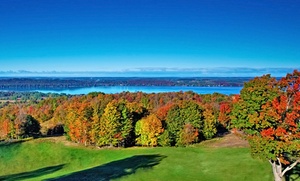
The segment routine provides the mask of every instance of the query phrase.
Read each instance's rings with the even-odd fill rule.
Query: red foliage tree
[[[221,104],[220,102],[220,110],[218,118],[219,123],[225,128],[229,128],[230,126],[230,122],[231,118],[230,120],[231,107],[230,103],[226,102],[222,102]]]

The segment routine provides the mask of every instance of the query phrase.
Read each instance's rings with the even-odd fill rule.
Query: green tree
[[[198,133],[202,132],[203,126],[203,109],[198,104],[193,101],[184,101],[180,104],[178,104],[174,106],[169,110],[167,115],[166,118],[166,122],[167,126],[166,127],[170,135],[171,145],[176,145],[180,137],[182,130],[186,124],[191,124],[198,132]],[[197,141],[198,137],[197,139],[196,137],[194,141]]]
[[[233,105],[233,109],[231,115],[231,121],[235,128],[242,129],[249,134],[253,134],[258,133],[265,127],[267,127],[265,120],[260,117],[260,112],[262,112],[262,106],[273,99],[278,96],[279,89],[276,85],[276,79],[271,77],[270,75],[265,75],[261,77],[257,77],[250,81],[244,84],[244,86],[241,92],[239,101]]]
[[[165,146],[171,146],[171,142],[170,135],[169,131],[166,129],[165,129],[162,134],[158,137],[158,143],[159,145],[164,147]]]
[[[25,119],[26,119],[23,126],[24,128],[24,135],[27,136],[36,136],[40,135],[40,131],[41,127],[39,122],[34,118],[30,115],[27,115]]]
[[[175,105],[169,110],[167,115],[166,118],[166,129],[168,132],[169,133],[170,145],[174,146],[176,144],[178,137],[179,139],[179,134],[185,123],[184,119],[181,118],[180,109],[179,105]]]

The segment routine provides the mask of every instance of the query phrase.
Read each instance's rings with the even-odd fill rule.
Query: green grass
[[[128,180],[133,181],[137,180],[166,181],[170,180],[175,181],[191,180],[216,181],[241,181],[256,181],[261,180],[268,181],[272,181],[272,173],[269,164],[258,160],[252,159],[248,148],[209,148],[204,146],[181,148],[138,148],[116,149],[101,149],[101,150],[76,147],[68,147],[60,143],[55,143],[48,140],[39,139],[21,143],[17,143],[9,145],[0,145],[0,180],[102,180]]]

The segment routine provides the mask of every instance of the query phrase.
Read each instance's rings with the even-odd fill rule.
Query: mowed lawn
[[[251,157],[249,148],[213,148],[203,145],[194,146],[183,148],[170,147],[164,148],[160,147],[154,148],[146,148],[140,147],[121,149],[96,149],[86,148],[79,146],[67,146],[62,143],[51,141],[51,139],[39,139],[30,141],[8,145],[0,145],[0,180],[100,180],[128,180],[132,181],[136,180],[155,181],[187,181],[191,180],[216,181],[252,181],[269,181],[273,180],[271,168],[268,162],[256,160]]]

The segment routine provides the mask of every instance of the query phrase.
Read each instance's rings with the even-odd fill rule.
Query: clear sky
[[[271,68],[296,69],[300,68],[300,1],[294,0],[192,0],[47,0],[0,0],[0,71],[16,71],[20,70],[39,71],[138,71],[158,69],[187,70],[191,69],[212,70],[223,67],[234,69],[251,68],[255,73],[256,69],[265,70],[268,74]]]

